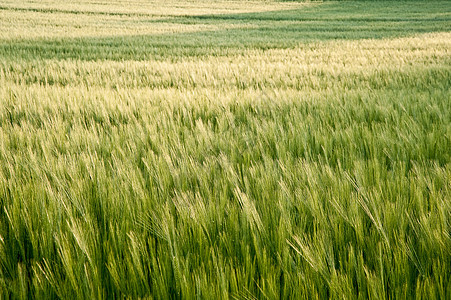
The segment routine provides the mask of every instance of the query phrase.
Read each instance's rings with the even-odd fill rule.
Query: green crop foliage
[[[43,1],[7,0],[0,2],[0,299],[108,299],[112,298],[239,299],[451,299],[451,3],[447,1],[346,1],[342,2],[192,1],[47,0]]]

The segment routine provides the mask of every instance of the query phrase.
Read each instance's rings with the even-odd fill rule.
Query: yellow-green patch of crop
[[[8,40],[31,38],[51,38],[123,35],[155,34],[209,30],[209,31],[237,27],[232,25],[224,26],[220,23],[215,25],[211,24],[172,24],[171,20],[176,16],[183,16],[213,14],[226,14],[258,12],[306,7],[311,5],[299,3],[281,3],[261,1],[249,1],[245,5],[238,1],[167,1],[163,6],[161,1],[130,1],[126,2],[120,1],[109,1],[103,2],[81,1],[68,3],[59,1],[4,1],[0,6],[0,28],[2,28],[0,38]]]
[[[442,81],[448,76],[450,59],[449,53],[450,37],[449,33],[438,33],[408,38],[385,40],[343,41],[302,45],[294,49],[248,50],[239,55],[224,57],[206,57],[202,59],[185,59],[181,61],[138,61],[129,60],[120,62],[114,61],[88,61],[51,59],[42,61],[6,61],[0,64],[0,80],[5,84],[12,83],[21,85],[62,86],[80,86],[125,89],[142,89],[163,88],[191,89],[202,88],[216,90],[228,90],[232,88],[277,89],[299,90],[304,89],[324,90],[339,85],[351,88],[375,88],[400,84],[404,86],[429,85],[431,88],[444,83],[428,81],[429,72],[439,72]],[[426,76],[419,82],[416,77],[422,73]]]

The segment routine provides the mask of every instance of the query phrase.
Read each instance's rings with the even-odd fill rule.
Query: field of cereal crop
[[[132,298],[181,299],[314,299],[395,298],[451,299],[451,3],[447,1],[388,1],[302,2],[182,0],[123,1],[92,0],[62,1],[0,0],[0,298],[79,299]]]

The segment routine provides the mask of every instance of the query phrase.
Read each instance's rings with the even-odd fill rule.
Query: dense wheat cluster
[[[334,2],[314,3],[255,1],[116,1],[4,0],[0,2],[0,298],[87,299],[122,298],[240,299],[391,298],[451,299],[451,3],[447,1]]]

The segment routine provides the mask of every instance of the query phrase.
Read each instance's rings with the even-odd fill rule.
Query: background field
[[[273,299],[282,298],[396,298],[451,299],[451,5],[450,1],[331,2],[317,3],[241,1],[31,1],[1,1],[0,6],[0,298],[62,298],[66,299],[139,298]]]

